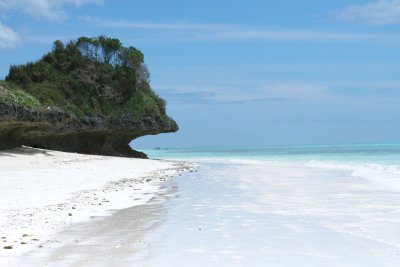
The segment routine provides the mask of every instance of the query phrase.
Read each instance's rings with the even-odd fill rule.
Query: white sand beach
[[[338,267],[397,267],[400,260],[399,208],[400,198],[399,192],[400,170],[398,166],[373,163],[281,160],[226,158],[193,159],[191,164],[180,161],[165,161],[89,156],[23,148],[12,152],[0,152],[1,188],[0,232],[1,242],[0,266],[104,267],[145,266],[269,266],[280,267],[295,266]],[[192,168],[199,165],[197,172],[182,174]]]
[[[109,216],[100,216],[81,223],[74,223],[58,232],[56,236],[43,241],[42,246],[23,254],[16,266],[89,267],[172,266],[213,267],[227,266],[322,267],[398,267],[400,260],[399,210],[400,196],[397,189],[380,183],[378,179],[360,174],[359,169],[373,166],[346,167],[319,165],[313,163],[221,158],[198,160],[199,167],[197,172],[184,174],[168,180],[154,193],[154,197],[143,205],[119,210]],[[393,173],[393,178],[399,181],[400,173],[387,169],[383,174]]]
[[[120,209],[131,207],[145,203],[151,199],[165,180],[188,168],[183,163],[151,160],[85,155],[36,149],[24,147],[16,150],[0,152],[0,236],[1,240],[0,259],[0,266],[16,266],[19,257],[28,251],[42,248],[45,242],[47,247],[52,243],[62,242],[56,238],[57,233],[65,228],[81,222],[87,221],[92,217],[108,215]]]

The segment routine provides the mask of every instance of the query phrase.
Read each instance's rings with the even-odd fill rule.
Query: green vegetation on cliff
[[[92,38],[82,37],[64,44],[60,41],[55,41],[52,51],[45,55],[38,61],[17,66],[11,66],[6,81],[0,81],[0,101],[25,106],[31,108],[47,108],[64,111],[77,119],[86,117],[117,118],[132,121],[139,121],[146,117],[166,117],[165,110],[165,102],[153,92],[149,84],[149,73],[144,62],[144,55],[134,47],[124,47],[118,39],[101,36]]]
[[[31,95],[24,91],[15,87],[10,84],[3,81],[0,81],[0,102],[3,102],[22,106],[30,108],[37,108],[41,107],[41,105],[40,101]]]

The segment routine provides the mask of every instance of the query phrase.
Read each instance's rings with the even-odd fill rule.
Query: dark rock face
[[[176,132],[178,128],[177,124],[173,120],[166,116],[154,117],[146,117],[138,122],[120,119],[105,119],[98,117],[88,117],[79,120],[73,119],[66,113],[52,110],[33,110],[28,108],[0,102],[0,149],[8,149],[18,147],[24,145],[39,148],[87,154],[97,154],[102,155],[147,158],[146,154],[131,149],[129,144],[132,140],[145,135],[153,135],[161,133]]]

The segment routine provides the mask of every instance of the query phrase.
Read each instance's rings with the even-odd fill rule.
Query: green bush
[[[149,84],[149,74],[144,62],[144,55],[134,47],[124,47],[118,39],[101,36],[93,38],[83,37],[65,44],[56,40],[52,51],[42,57],[39,61],[17,66],[11,66],[6,81],[11,82],[20,89],[11,95],[3,95],[2,98],[32,107],[43,105],[61,108],[75,117],[98,116],[106,118],[123,116],[131,119],[140,120],[146,116],[160,116],[165,115],[165,101],[158,97],[152,90]]]
[[[41,107],[41,104],[39,100],[26,92],[22,90],[18,89],[11,90],[4,82],[1,82],[0,85],[1,86],[0,91],[0,101],[4,102],[23,106],[31,108],[37,108]]]

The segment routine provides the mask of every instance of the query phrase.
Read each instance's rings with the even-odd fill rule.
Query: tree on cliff
[[[6,81],[13,83],[38,99],[43,105],[56,107],[71,113],[74,117],[94,116],[111,117],[115,116],[122,117],[132,120],[148,116],[165,116],[165,102],[154,93],[150,86],[150,77],[149,72],[144,62],[144,56],[142,52],[131,46],[125,48],[118,39],[102,36],[96,37],[81,37],[75,40],[64,43],[58,40],[54,42],[52,51],[43,56],[39,61],[17,66],[11,66]]]

